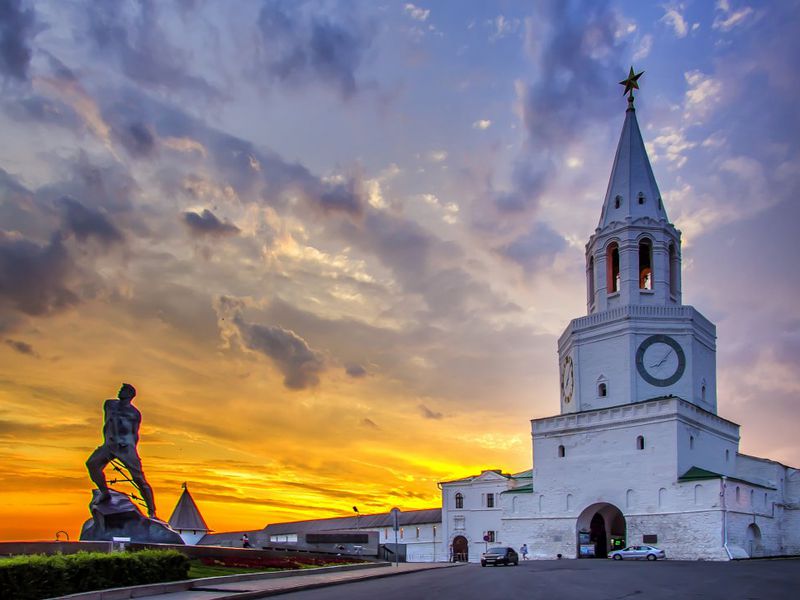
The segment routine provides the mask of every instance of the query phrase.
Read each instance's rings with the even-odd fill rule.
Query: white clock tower
[[[572,320],[560,338],[558,346],[561,378],[561,414],[567,414],[673,396],[689,401],[709,412],[716,413],[715,326],[694,308],[681,303],[681,233],[670,223],[644,147],[631,95],[598,226],[586,246],[587,316]]]

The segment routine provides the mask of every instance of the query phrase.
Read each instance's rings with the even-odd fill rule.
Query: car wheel
[[[518,566],[519,562],[518,561],[514,561],[513,565],[516,566]]]
[[[650,561],[654,561],[658,558],[653,554],[648,554],[647,556],[647,560]]]
[[[620,554],[616,554],[613,556],[613,560],[622,560],[622,556]]]
[[[481,561],[481,565],[482,567],[486,567],[486,563],[485,561]]]

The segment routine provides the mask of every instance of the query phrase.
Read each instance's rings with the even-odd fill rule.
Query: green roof
[[[532,478],[532,469],[528,469],[528,470],[518,473],[512,475],[512,478],[517,479]]]
[[[533,493],[533,484],[531,483],[508,490],[502,492],[503,494],[518,493]]]
[[[683,481],[700,480],[722,478],[721,474],[713,472],[698,467],[692,466],[688,471],[678,478],[678,481]]]
[[[693,466],[688,471],[678,478],[679,482],[699,480],[720,479],[724,475]],[[741,483],[761,488],[775,490],[775,487],[735,477],[726,477],[730,481]]]

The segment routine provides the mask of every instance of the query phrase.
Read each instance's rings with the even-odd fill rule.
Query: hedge
[[[174,550],[142,550],[133,552],[91,553],[85,552],[69,555],[29,555],[0,560],[0,597],[4,600],[33,600],[95,590],[188,579],[189,558]]]

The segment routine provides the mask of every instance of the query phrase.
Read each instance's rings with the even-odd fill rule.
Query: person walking
[[[528,560],[528,548],[526,543],[525,543],[521,546],[520,551],[520,553],[522,557],[523,560]]]

